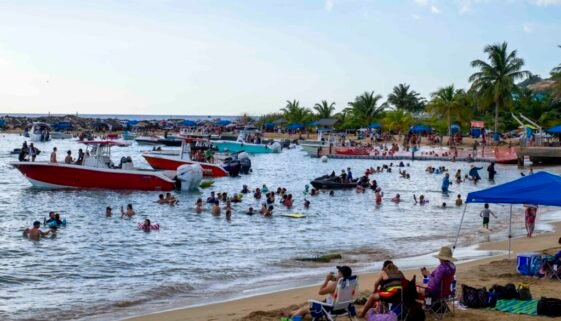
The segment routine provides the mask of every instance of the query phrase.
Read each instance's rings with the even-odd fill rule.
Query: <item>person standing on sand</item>
[[[525,215],[525,225],[527,233],[527,237],[530,238],[532,237],[534,231],[537,212],[537,206],[533,205],[528,205],[526,206]]]
[[[480,216],[481,217],[483,218],[483,227],[487,229],[489,229],[489,225],[490,215],[491,215],[495,218],[497,218],[493,212],[489,209],[489,204],[487,203],[485,203],[484,208],[485,209],[481,211]]]

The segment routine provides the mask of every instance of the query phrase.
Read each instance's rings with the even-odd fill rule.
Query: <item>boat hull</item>
[[[177,156],[169,155],[152,155],[146,152],[143,156],[150,166],[155,169],[170,170],[176,170],[179,166],[184,165],[199,164],[203,169],[203,175],[209,177],[220,177],[229,176],[229,173],[223,168],[218,165],[179,159]]]
[[[19,170],[29,181],[34,187],[41,188],[91,188],[125,190],[159,190],[166,191],[175,189],[175,182],[169,177],[160,172],[155,172],[136,170],[106,169],[98,168],[93,168],[70,164],[47,163],[31,162],[14,162],[10,164]]]
[[[266,145],[258,144],[243,143],[232,141],[216,141],[212,143],[218,148],[219,152],[228,152],[235,153],[244,151],[248,153],[254,154],[273,153],[272,149]]]

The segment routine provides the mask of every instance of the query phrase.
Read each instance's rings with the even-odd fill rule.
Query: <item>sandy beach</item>
[[[198,321],[202,320],[215,321],[232,321],[236,320],[253,321],[268,321],[279,320],[282,311],[290,310],[313,298],[320,299],[317,293],[317,286],[294,289],[214,304],[174,310],[127,319],[127,321],[149,321],[153,320],[168,321]],[[551,297],[558,297],[561,292],[561,283],[550,280],[541,280],[520,276],[516,271],[516,254],[529,251],[552,254],[559,250],[557,242],[560,236],[561,222],[554,223],[554,232],[541,234],[529,239],[525,237],[511,240],[513,252],[510,259],[507,254],[458,264],[457,276],[458,284],[465,284],[478,287],[486,286],[488,288],[494,284],[500,284],[524,282],[530,284],[532,294],[536,299],[542,296]],[[467,310],[456,310],[453,320],[513,320],[524,320],[547,319],[542,317],[514,315],[500,312],[469,309]],[[370,290],[374,281],[378,274],[374,273],[360,274],[360,292],[366,292]],[[484,250],[506,250],[508,246],[508,240],[480,244],[479,249]],[[404,272],[409,278],[414,274],[420,275],[419,270],[409,270]],[[318,274],[318,281],[323,277]]]

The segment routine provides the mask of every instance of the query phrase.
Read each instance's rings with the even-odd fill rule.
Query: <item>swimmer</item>
[[[232,201],[228,200],[227,199],[226,204],[223,209],[228,210],[232,210],[231,203],[231,202]]]
[[[441,206],[442,208],[446,208],[447,205],[444,201]]]
[[[196,213],[200,213],[204,211],[202,199],[201,198],[197,199],[197,200],[195,204],[195,209]]]
[[[144,222],[141,226],[142,230],[147,233],[151,231],[151,222],[147,217],[144,221]]]
[[[121,218],[125,217],[130,218],[135,215],[132,204],[127,204],[127,207],[126,212],[122,206],[121,207]]]
[[[266,199],[267,204],[273,204],[275,200],[274,197],[275,194],[271,192],[267,194],[267,201]]]
[[[364,187],[362,185],[358,184],[356,188],[356,192],[359,193],[364,193],[365,191]]]
[[[232,212],[231,209],[227,209],[225,213],[226,219],[229,220],[231,219]]]
[[[248,211],[245,213],[248,215],[254,215],[255,213],[253,207],[249,207]]]
[[[417,203],[421,205],[424,205],[429,202],[429,201],[425,199],[424,195],[421,194],[419,198],[419,200],[417,200],[417,198],[415,194],[413,195],[414,199],[416,205]]]
[[[260,214],[265,215],[267,212],[267,207],[266,203],[263,203],[260,210]]]
[[[112,208],[109,206],[107,206],[106,209],[105,216],[108,217],[112,217]]]
[[[172,196],[170,192],[166,193],[166,197],[165,199],[168,204],[172,205],[176,205],[178,202],[178,201],[173,195]]]
[[[312,188],[310,195],[312,196],[316,196],[318,195],[318,191],[314,188]]]
[[[292,194],[288,194],[285,200],[284,201],[284,206],[288,207],[286,208],[288,209],[292,208],[293,204]]]
[[[400,195],[398,192],[395,197],[390,200],[395,203],[400,203],[401,199],[400,200]]]
[[[250,192],[247,185],[243,185],[241,192],[242,194],[246,194]]]
[[[210,196],[207,198],[206,202],[209,203],[215,203],[217,200],[216,196],[215,198],[215,193],[216,192],[212,191]]]
[[[333,190],[332,189],[329,193],[329,196],[333,197],[334,195],[335,197],[335,194]]]
[[[262,193],[260,189],[258,188],[257,187],[254,193],[254,198],[257,199],[261,199],[262,194],[260,193]]]
[[[264,216],[268,217],[272,216],[274,207],[271,204],[267,209],[266,214],[265,212]]]
[[[216,201],[213,205],[211,210],[212,214],[217,216],[220,215],[221,210],[219,205],[219,201]]]
[[[382,200],[383,194],[379,188],[378,188],[375,193],[375,201],[376,205],[380,205],[382,204]]]
[[[166,204],[167,202],[165,198],[164,199],[164,194],[159,194],[159,198],[156,202],[156,203],[161,204]]]
[[[55,230],[50,230],[46,232],[41,231],[40,228],[41,224],[40,221],[35,221],[32,228],[28,228],[23,232],[23,236],[29,238],[30,240],[39,241],[41,237],[45,237],[51,233],[55,234]]]
[[[264,183],[262,186],[262,192],[264,193],[268,193],[269,191],[266,185]]]
[[[461,206],[463,205],[463,201],[460,194],[459,195],[458,193],[457,198],[455,201],[455,205],[457,206]]]
[[[304,199],[304,208],[308,209],[310,206],[310,201],[306,199]]]

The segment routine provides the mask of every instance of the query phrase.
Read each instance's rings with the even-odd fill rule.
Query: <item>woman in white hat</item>
[[[424,267],[421,270],[422,275],[429,278],[428,284],[418,284],[418,292],[425,297],[440,298],[444,279],[451,278],[455,275],[456,269],[455,265],[453,262],[457,260],[452,255],[452,251],[450,247],[446,246],[441,248],[439,253],[433,257],[440,259],[440,265],[431,273]]]

